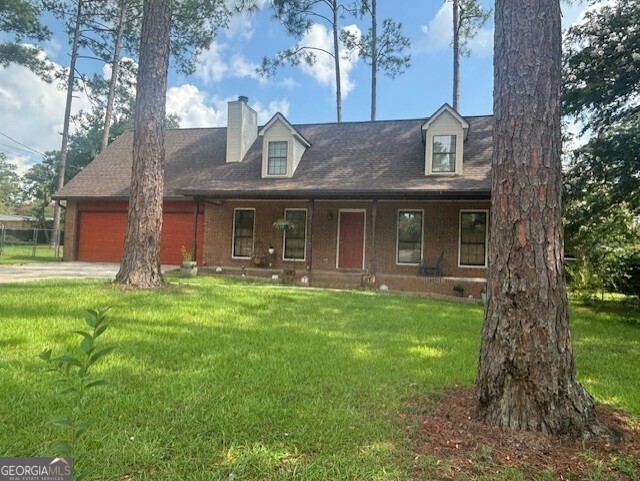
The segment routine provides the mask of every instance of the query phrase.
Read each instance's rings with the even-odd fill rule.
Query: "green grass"
[[[56,262],[61,260],[62,254],[62,248],[60,249],[59,256],[56,256],[56,250],[49,247],[49,245],[38,244],[35,249],[35,256],[33,246],[21,245],[9,245],[5,246],[0,257],[0,265],[5,264],[19,264],[28,263],[51,262]]]
[[[475,375],[482,307],[369,292],[341,292],[284,288],[247,281],[198,277],[156,292],[123,292],[97,281],[55,281],[0,286],[0,456],[51,456],[49,444],[60,433],[46,421],[63,407],[37,354],[47,346],[57,352],[72,349],[78,340],[68,331],[82,327],[83,308],[111,306],[112,326],[102,342],[118,347],[96,370],[110,381],[110,387],[93,392],[89,417],[94,426],[85,440],[94,479],[249,480],[404,480],[410,478],[413,459],[405,418],[412,399],[434,395],[449,385],[471,385]],[[597,399],[640,416],[640,330],[612,312],[597,312],[578,306],[573,311],[574,342],[579,375]]]

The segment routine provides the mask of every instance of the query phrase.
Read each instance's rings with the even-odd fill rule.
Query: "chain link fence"
[[[0,228],[0,263],[6,263],[13,261],[17,262],[24,261],[52,261],[61,260],[63,251],[64,241],[64,231],[59,231],[60,241],[55,243],[56,233],[53,229],[30,228],[11,228],[1,225]]]

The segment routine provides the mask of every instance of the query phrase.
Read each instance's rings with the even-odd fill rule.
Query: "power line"
[[[19,155],[21,156],[33,154],[29,151],[28,150],[17,147],[0,142],[0,149],[5,149],[5,153],[10,153],[6,151],[6,149],[10,150],[12,155]]]
[[[2,132],[0,132],[0,136],[1,135],[14,142],[41,156],[45,156],[47,155],[37,150],[32,148],[27,145],[20,142],[16,140]]]

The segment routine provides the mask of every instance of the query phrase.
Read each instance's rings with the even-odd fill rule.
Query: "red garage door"
[[[100,262],[121,262],[127,219],[127,212],[80,212],[79,225],[77,259],[81,261]],[[182,245],[191,250],[193,234],[193,213],[164,213],[160,255],[161,264],[179,264],[182,260],[181,251]],[[201,257],[203,216],[201,214],[198,219],[199,225],[198,234],[198,261]]]

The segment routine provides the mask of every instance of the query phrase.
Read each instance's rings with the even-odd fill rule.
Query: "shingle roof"
[[[165,196],[171,198],[179,195],[222,197],[300,197],[363,196],[374,195],[380,197],[488,197],[490,190],[490,170],[492,150],[492,116],[465,117],[470,125],[464,149],[463,174],[455,176],[424,176],[424,145],[421,139],[421,126],[426,119],[301,125],[294,126],[313,145],[305,152],[293,178],[261,178],[262,138],[258,137],[241,163],[226,163],[226,128],[174,129],[166,131]],[[118,138],[100,155],[57,193],[56,198],[125,198],[129,195],[133,134],[129,131]]]

